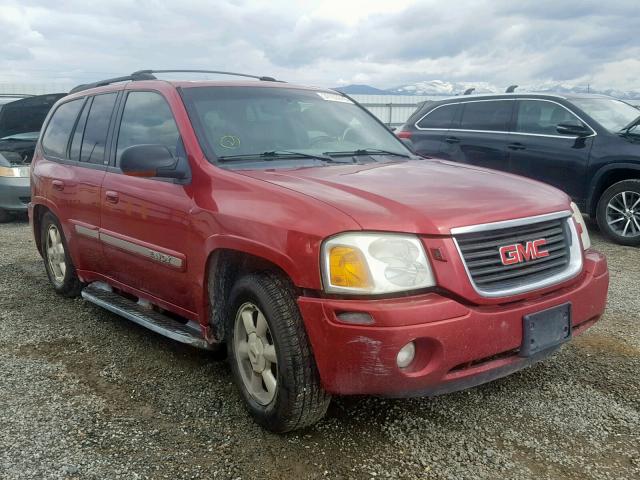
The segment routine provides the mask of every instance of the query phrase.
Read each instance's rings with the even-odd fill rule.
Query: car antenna
[[[506,89],[505,93],[513,93],[518,87],[518,85],[511,85]]]

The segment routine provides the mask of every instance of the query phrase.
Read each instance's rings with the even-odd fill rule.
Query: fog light
[[[397,355],[397,364],[399,368],[405,368],[410,365],[413,360],[415,356],[415,346],[414,342],[410,342],[401,348]]]

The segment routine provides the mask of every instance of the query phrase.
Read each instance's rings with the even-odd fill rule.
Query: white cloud
[[[349,83],[368,83],[382,88],[424,79],[486,81],[501,84],[553,81],[588,83],[605,88],[638,89],[640,46],[637,36],[640,14],[636,0],[614,2],[533,0],[516,2],[487,0],[450,2],[438,1],[377,0],[259,1],[237,0],[170,2],[158,0],[120,0],[88,4],[79,0],[68,0],[57,2],[3,0],[0,30],[6,40],[0,43],[0,82],[84,82],[145,68],[211,68],[271,75],[288,80],[327,86]]]

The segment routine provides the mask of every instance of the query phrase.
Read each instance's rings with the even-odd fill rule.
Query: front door
[[[130,91],[124,100],[119,129],[115,143],[114,165],[108,169],[103,181],[101,194],[102,212],[100,236],[106,259],[105,273],[114,280],[145,294],[150,301],[160,299],[186,315],[196,310],[192,285],[188,282],[190,232],[192,227],[190,214],[193,204],[188,185],[168,179],[144,178],[124,175],[119,168],[120,156],[127,147],[144,144],[155,144],[167,146],[175,155],[184,155],[177,126],[168,103],[160,93],[149,91]]]
[[[553,101],[538,99],[526,99],[517,101],[517,109],[513,129],[508,146],[511,169],[513,173],[536,179],[554,186],[564,191],[576,200],[585,199],[584,182],[590,152],[594,140],[593,136],[583,138],[557,133],[556,126],[561,123],[584,124],[578,117],[562,105]]]

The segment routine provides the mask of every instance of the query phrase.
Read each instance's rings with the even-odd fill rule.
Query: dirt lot
[[[605,318],[587,334],[574,340],[548,361],[480,388],[432,399],[392,400],[369,398],[347,398],[334,400],[325,421],[306,431],[278,437],[260,430],[246,415],[226,364],[188,347],[177,344],[85,302],[60,298],[52,292],[25,222],[0,225],[0,479],[76,478],[81,479],[166,479],[397,478],[444,479],[640,479],[640,250],[608,244],[594,233],[594,244],[608,255],[612,277],[609,305]]]

